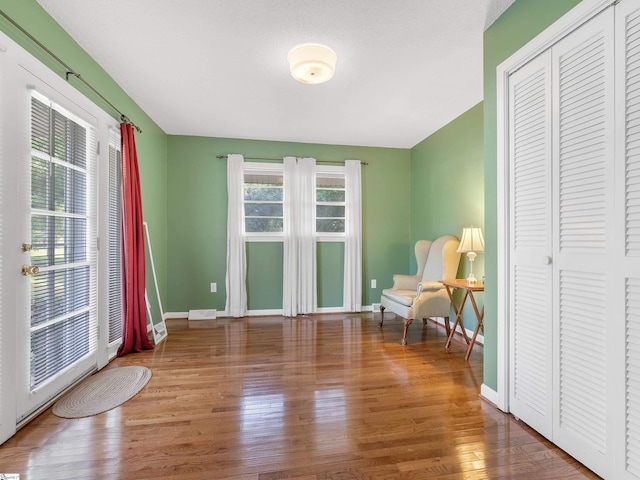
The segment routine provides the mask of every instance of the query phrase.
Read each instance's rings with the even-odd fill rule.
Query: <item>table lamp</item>
[[[473,273],[473,263],[478,252],[484,252],[484,240],[481,227],[463,227],[462,237],[457,252],[462,253],[466,253],[469,260],[470,270],[467,278],[468,284],[476,283],[477,281]]]

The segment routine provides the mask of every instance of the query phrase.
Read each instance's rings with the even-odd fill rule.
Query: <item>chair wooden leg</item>
[[[447,336],[447,339],[450,335],[450,333],[451,329],[449,316],[445,316],[444,318],[444,322]]]
[[[407,339],[406,341],[408,329],[410,324],[412,323],[413,319],[404,319],[404,328],[403,337],[400,344],[404,346],[407,345]]]
[[[381,319],[378,325],[378,328],[381,328],[383,325],[384,317],[384,313],[385,307],[384,307],[381,305],[380,307]]]
[[[427,323],[428,318],[427,320],[427,318],[423,318],[423,327],[426,327]]]

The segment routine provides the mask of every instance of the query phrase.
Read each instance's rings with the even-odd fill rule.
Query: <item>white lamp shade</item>
[[[334,51],[330,48],[324,45],[315,43],[307,43],[296,46],[288,52],[288,60],[290,67],[290,71],[293,78],[303,83],[310,84],[316,84],[323,83],[331,79],[334,75],[337,57]]]
[[[461,253],[476,252],[484,252],[484,240],[481,228],[479,227],[463,227],[462,237],[457,252]]]

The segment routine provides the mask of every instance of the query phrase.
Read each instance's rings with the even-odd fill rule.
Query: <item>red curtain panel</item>
[[[120,124],[122,147],[123,222],[123,297],[124,312],[123,333],[123,339],[118,351],[118,356],[122,356],[132,352],[139,352],[153,348],[147,333],[147,323],[145,293],[146,280],[145,267],[144,233],[139,172],[133,125],[127,123]]]

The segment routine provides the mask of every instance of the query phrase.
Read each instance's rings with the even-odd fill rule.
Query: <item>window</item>
[[[294,316],[298,313],[311,313],[317,310],[317,242],[336,242],[344,245],[344,266],[343,309],[347,311],[361,311],[362,284],[361,277],[362,226],[361,213],[361,163],[357,160],[346,160],[344,166],[317,165],[315,158],[284,157],[282,164],[246,163],[241,154],[229,154],[227,163],[228,199],[227,236],[227,285],[232,295],[228,295],[225,310],[234,316],[242,316],[247,310],[246,271],[246,241],[283,242],[283,315]]]
[[[245,169],[243,189],[244,209],[244,230],[246,234],[283,234],[283,202],[284,198],[283,191],[283,178],[282,167],[278,165],[272,166],[277,168],[269,168],[255,169],[249,164]]]
[[[344,234],[345,230],[345,213],[346,209],[345,178],[344,173],[319,172],[316,176],[316,233],[321,236],[324,234]]]
[[[282,239],[284,227],[284,183],[283,168],[282,164],[246,163],[244,172],[243,193],[244,234],[253,240],[264,239]],[[319,240],[327,240],[331,239],[339,240],[344,239],[347,204],[346,199],[344,166],[335,166],[317,165],[316,170],[316,190],[314,210],[315,220],[315,232]]]

